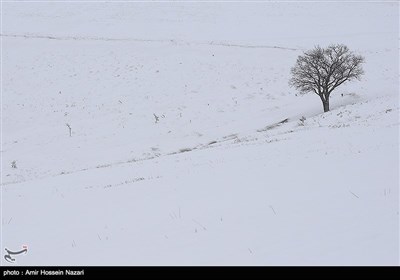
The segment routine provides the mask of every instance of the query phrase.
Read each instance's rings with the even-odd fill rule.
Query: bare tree
[[[153,115],[155,118],[155,123],[158,123],[159,121],[159,116],[157,116],[154,112]]]
[[[292,77],[289,82],[289,84],[299,90],[302,94],[310,92],[313,92],[319,96],[323,104],[324,112],[329,111],[329,99],[331,92],[344,83],[355,79],[360,80],[361,76],[364,72],[362,68],[364,61],[363,57],[355,54],[349,50],[347,46],[340,44],[327,46],[329,48],[322,48],[318,46],[311,50],[307,51],[302,55],[298,57],[295,65],[291,70]]]
[[[70,124],[67,123],[66,126],[67,126],[69,130],[69,134],[71,138],[72,136],[72,129],[70,125]]]

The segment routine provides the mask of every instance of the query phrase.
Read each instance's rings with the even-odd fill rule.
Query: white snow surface
[[[2,6],[2,75],[1,260],[5,266],[4,249],[19,250],[23,244],[28,246],[28,254],[16,256],[15,265],[399,265],[399,3],[287,2],[166,2],[162,3],[4,2]],[[316,45],[326,46],[331,43],[343,43],[366,58],[363,80],[343,85],[331,94],[331,112],[322,113],[322,103],[315,94],[301,95],[288,86],[290,71],[298,55]],[[299,120],[303,115],[306,119],[303,126]]]

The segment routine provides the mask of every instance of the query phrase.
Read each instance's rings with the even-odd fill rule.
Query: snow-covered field
[[[16,265],[399,265],[399,3],[287,2],[283,3],[237,2],[92,3],[72,2],[3,2],[2,7],[2,76],[1,259],[5,266],[4,247],[15,251],[27,244],[28,254],[16,256]],[[332,93],[331,112],[323,114],[320,99],[313,94],[302,96],[288,86],[290,70],[299,54],[316,45],[326,46],[331,43],[344,43],[352,50],[365,56],[365,75],[361,81],[342,86]],[[299,120],[303,115],[306,119],[303,126]]]

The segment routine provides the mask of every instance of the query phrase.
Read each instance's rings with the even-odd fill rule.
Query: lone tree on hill
[[[318,46],[311,50],[307,51],[302,55],[298,57],[295,65],[291,70],[292,77],[289,82],[290,86],[294,87],[304,94],[308,92],[314,92],[319,96],[323,104],[324,112],[329,112],[329,98],[332,91],[345,82],[357,79],[358,81],[364,73],[362,66],[365,58],[350,51],[347,46],[340,44],[327,46],[329,48],[322,48]]]

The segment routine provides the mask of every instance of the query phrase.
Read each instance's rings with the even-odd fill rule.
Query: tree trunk
[[[328,112],[329,110],[329,99],[327,99],[323,101],[322,100],[323,104],[324,112]]]

